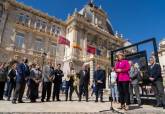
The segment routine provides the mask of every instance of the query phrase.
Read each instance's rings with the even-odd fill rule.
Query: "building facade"
[[[161,42],[160,40],[159,47],[159,59],[162,70],[165,71],[165,40],[164,38]]]
[[[110,22],[106,13],[101,7],[97,7],[90,1],[83,9],[79,11],[75,10],[73,14],[68,16],[68,18],[64,21],[57,19],[37,10],[20,3],[19,3],[14,0],[1,0],[0,3],[0,61],[7,61],[13,58],[18,59],[24,56],[28,57],[30,62],[37,61],[39,64],[47,60],[51,60],[55,63],[62,63],[65,72],[68,67],[69,62],[72,62],[77,72],[80,70],[83,64],[86,64],[90,66],[90,73],[92,78],[95,68],[96,64],[100,64],[107,72],[110,67],[110,51],[122,47],[124,44],[124,40],[113,32],[112,26]],[[70,43],[70,45],[62,45],[58,43],[59,36],[65,37]],[[89,47],[94,49],[94,52],[87,51]],[[43,52],[46,53],[45,59],[43,56]]]
[[[164,39],[160,41],[159,46],[158,57],[159,55],[159,61],[161,66],[163,79],[164,85],[165,87],[165,39]]]
[[[7,61],[13,58],[20,59],[25,56],[32,62],[37,61],[38,63],[42,63],[42,53],[46,51],[46,59],[49,59],[55,62],[57,61],[60,62],[63,60],[60,58],[64,56],[64,46],[60,45],[57,43],[57,39],[59,35],[65,36],[66,35],[65,31],[66,27],[66,25],[64,22],[57,19],[53,17],[51,17],[30,7],[28,7],[22,4],[17,2],[14,0],[3,0],[5,1],[1,1],[0,8],[1,15],[0,20],[0,45],[1,55],[0,60],[3,61]]]

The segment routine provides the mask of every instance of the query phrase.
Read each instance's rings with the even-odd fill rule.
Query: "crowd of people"
[[[0,100],[4,100],[4,96],[6,96],[7,100],[9,101],[11,100],[13,104],[20,103],[24,103],[23,98],[25,92],[26,94],[27,99],[30,99],[30,102],[36,102],[36,98],[37,99],[41,97],[41,102],[49,102],[50,100],[55,101],[61,101],[60,96],[60,92],[64,93],[65,95],[65,101],[72,101],[72,95],[74,91],[76,92],[78,100],[80,101],[82,100],[82,96],[86,96],[85,97],[86,102],[88,102],[89,96],[88,97],[89,92],[90,80],[90,70],[88,66],[89,65],[83,65],[81,70],[78,72],[76,72],[71,61],[69,64],[69,70],[68,68],[67,73],[66,77],[61,69],[61,64],[57,64],[55,67],[51,61],[47,61],[47,62],[42,68],[36,63],[28,64],[28,59],[23,57],[22,61],[19,62],[15,60],[10,61],[8,64],[1,63],[0,66]],[[93,83],[97,84],[96,91],[94,91],[95,95],[96,95],[96,102],[98,102],[98,98],[100,94],[100,101],[103,102],[103,85],[105,78],[105,72],[101,69],[99,65],[98,65],[96,70],[94,74],[94,79]],[[39,89],[42,85],[42,91],[40,97],[39,90]]]
[[[66,77],[61,69],[61,64],[53,65],[51,61],[47,61],[42,68],[35,62],[29,65],[27,58],[23,58],[21,62],[14,60],[10,61],[8,64],[0,63],[0,100],[4,100],[4,96],[6,96],[6,100],[10,101],[11,100],[13,104],[20,103],[24,103],[23,98],[26,89],[26,95],[30,102],[34,102],[41,97],[41,102],[59,101],[61,101],[60,96],[60,92],[65,93],[65,101],[72,101],[73,92],[75,92],[79,102],[85,95],[85,101],[88,102],[89,98],[89,86],[92,85],[93,90],[91,96],[95,93],[95,102],[98,102],[100,97],[100,102],[104,102],[103,99],[103,90],[105,86],[106,74],[104,70],[98,64],[94,73],[92,84],[90,84],[90,70],[89,66],[84,64],[81,70],[77,72],[76,71],[71,61],[68,68]],[[135,92],[136,99],[139,106],[141,106],[142,102],[140,96],[139,83],[142,79],[140,69],[138,63],[133,63],[133,61],[129,61],[124,58],[124,54],[120,51],[116,56],[115,66],[111,68],[110,79],[110,94],[114,103],[115,102],[122,104],[121,105],[120,109],[129,110],[129,105],[134,103],[134,94]],[[161,69],[159,64],[157,64],[154,57],[150,57],[149,75],[150,73],[149,79],[151,82],[156,98],[157,102],[156,107],[162,107],[162,105],[165,110],[165,97],[163,84],[163,80],[161,74]],[[42,86],[42,91],[40,97],[39,90],[40,86]]]

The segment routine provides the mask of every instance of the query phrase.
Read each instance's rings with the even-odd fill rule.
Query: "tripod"
[[[109,87],[110,85],[110,90],[111,90],[109,98],[110,102],[110,111],[115,112],[113,113],[123,114],[123,113],[118,111],[114,109],[113,104],[112,93],[112,89],[111,88],[112,82],[111,78],[112,78],[110,74],[109,77],[110,75],[110,79],[109,83],[110,81]]]
[[[117,111],[119,110],[114,109],[113,105],[112,92],[112,90],[109,97],[110,105],[110,109],[108,110],[104,110],[99,112],[110,112],[108,111],[119,114],[125,114],[122,112]],[[110,88],[112,84],[111,80],[111,76],[108,74],[109,86]],[[110,80],[109,77],[109,75],[110,76]],[[110,89],[111,91],[111,88]]]
[[[110,82],[109,87],[110,85],[110,92],[111,90],[109,98],[110,97],[109,99],[110,101],[110,109],[113,113],[114,111],[113,105],[112,101],[113,103],[112,94],[111,84],[112,85],[111,79],[111,75],[109,75],[110,77]]]

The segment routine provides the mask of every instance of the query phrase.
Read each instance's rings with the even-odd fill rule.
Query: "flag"
[[[59,44],[63,44],[69,46],[70,46],[70,41],[64,37],[63,36],[59,36],[58,41]]]
[[[96,55],[100,55],[99,56],[101,55],[101,50],[97,48],[96,51]]]
[[[75,43],[73,43],[73,48],[78,48],[76,49],[82,50],[81,46],[79,44]]]
[[[92,46],[88,45],[87,46],[87,52],[93,54],[97,53],[96,52],[96,48]]]

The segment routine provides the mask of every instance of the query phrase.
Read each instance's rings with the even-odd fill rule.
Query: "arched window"
[[[28,27],[29,26],[30,18],[28,15],[25,15],[24,19],[25,17],[25,23]]]
[[[34,42],[34,50],[38,52],[42,51],[40,50],[43,49],[44,44],[42,40],[38,38],[38,40],[37,38]]]
[[[50,47],[50,51],[51,55],[56,56],[56,51],[57,45],[54,43],[52,43]]]
[[[21,49],[24,48],[24,42],[25,38],[23,33],[19,33],[19,31],[16,35],[15,42],[16,49],[17,48]]]

